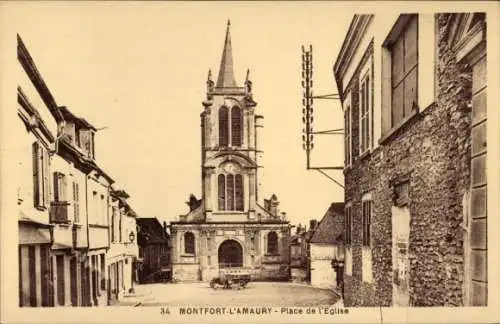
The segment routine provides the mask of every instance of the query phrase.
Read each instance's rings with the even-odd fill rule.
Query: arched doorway
[[[240,243],[234,240],[225,240],[219,247],[218,252],[218,256],[219,268],[236,267],[243,267],[243,251],[242,247]]]

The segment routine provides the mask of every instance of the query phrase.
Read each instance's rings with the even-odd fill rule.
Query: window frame
[[[244,116],[242,107],[240,105],[236,104],[231,107],[225,104],[223,104],[218,110],[218,146],[223,148],[230,147],[242,147],[244,139],[243,131],[244,127]],[[224,120],[220,117],[222,116],[221,112],[224,112],[226,115],[226,119]],[[232,114],[238,112],[239,118],[235,119]],[[225,134],[225,138],[222,137],[221,134]],[[236,125],[235,121],[239,121]]]
[[[266,253],[269,255],[279,255],[279,237],[276,231],[269,231],[266,236],[267,240],[266,249]],[[271,237],[274,240],[270,240]]]
[[[362,247],[372,248],[372,227],[371,229],[372,221],[373,209],[371,197],[362,200]]]
[[[351,167],[353,158],[352,141],[352,116],[351,93],[352,92],[348,91],[345,98],[344,103],[344,108],[345,106],[344,113],[344,162],[345,168]]]
[[[243,212],[245,209],[245,198],[244,191],[245,193],[244,175],[240,173],[220,173],[217,177],[217,185],[218,211],[239,212]]]
[[[230,142],[230,146],[235,147],[241,147],[243,143],[243,116],[241,107],[237,105],[233,105],[233,106],[230,111],[230,135],[231,133]],[[238,115],[238,118],[236,118],[232,115],[237,111]],[[237,122],[238,129],[236,129],[235,122],[236,120]],[[237,137],[234,136],[239,136]]]
[[[75,224],[79,224],[80,222],[80,201],[79,197],[80,195],[79,188],[79,184],[77,181],[73,181],[73,202],[74,222]]]
[[[226,147],[230,146],[230,110],[226,105],[222,105],[218,110],[218,143],[219,147]],[[222,117],[222,113],[223,111],[226,115],[225,121]],[[221,135],[224,134],[225,138]]]
[[[67,178],[65,174],[59,171],[54,171],[53,174],[53,202],[58,203],[65,203],[68,201],[67,192]]]
[[[184,246],[183,253],[187,255],[195,255],[196,253],[196,238],[194,233],[190,231],[183,233]],[[189,242],[189,246],[187,243]]]
[[[398,127],[414,114],[415,107],[418,107],[419,95],[418,91],[419,89],[419,44],[419,14],[411,14],[402,20],[398,20],[395,26],[400,30],[389,38],[392,38],[384,43],[389,53],[390,61],[390,72],[389,76],[390,82],[390,95],[391,99],[390,110],[390,130]],[[407,34],[409,27],[414,21],[416,25],[415,38],[415,64],[407,69],[406,65],[407,61],[406,52],[407,47],[406,44]],[[406,82],[414,70],[415,72],[415,98],[414,105],[406,110]],[[399,81],[395,84],[394,77],[395,57],[394,59],[395,50],[395,46],[399,41],[403,41],[402,48],[402,60],[401,64],[402,70],[400,73],[401,77]],[[400,86],[402,87],[401,102],[400,107],[395,107],[394,92]],[[401,111],[401,118],[397,119],[395,117],[395,111]]]
[[[364,64],[361,76],[359,79],[358,96],[359,100],[358,119],[358,131],[359,139],[358,143],[359,155],[361,156],[371,151],[374,142],[373,139],[374,136],[373,131],[373,89],[374,83],[372,69],[371,65],[372,65],[373,56],[372,53]]]

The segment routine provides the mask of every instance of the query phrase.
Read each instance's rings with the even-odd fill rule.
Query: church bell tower
[[[258,130],[262,125],[262,116],[255,114],[256,103],[253,99],[251,82],[247,71],[243,86],[239,86],[234,75],[230,27],[228,20],[222,56],[216,82],[213,81],[211,70],[208,71],[206,98],[203,102],[204,109],[201,114],[202,187],[202,200],[204,205],[205,221],[239,222],[256,220],[256,207],[259,189],[258,164],[261,153],[258,146],[257,137]]]

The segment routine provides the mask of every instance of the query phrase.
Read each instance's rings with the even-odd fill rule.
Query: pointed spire
[[[230,33],[230,22],[228,19],[227,25],[226,34],[223,52],[218,76],[216,86],[218,88],[237,87],[236,82],[234,77],[233,64],[232,51]]]

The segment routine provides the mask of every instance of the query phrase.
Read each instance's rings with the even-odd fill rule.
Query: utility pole
[[[302,130],[302,146],[306,153],[306,170],[316,170],[343,188],[343,184],[333,178],[323,170],[343,170],[344,166],[325,166],[321,167],[311,166],[311,159],[310,154],[314,147],[314,135],[343,135],[343,129],[333,129],[317,131],[315,132],[313,127],[314,117],[314,99],[335,100],[339,100],[340,99],[338,94],[330,94],[315,96],[313,94],[313,55],[312,46],[311,44],[307,50],[305,46],[302,46],[302,81],[301,83],[303,91],[302,102],[302,122],[304,126]]]

